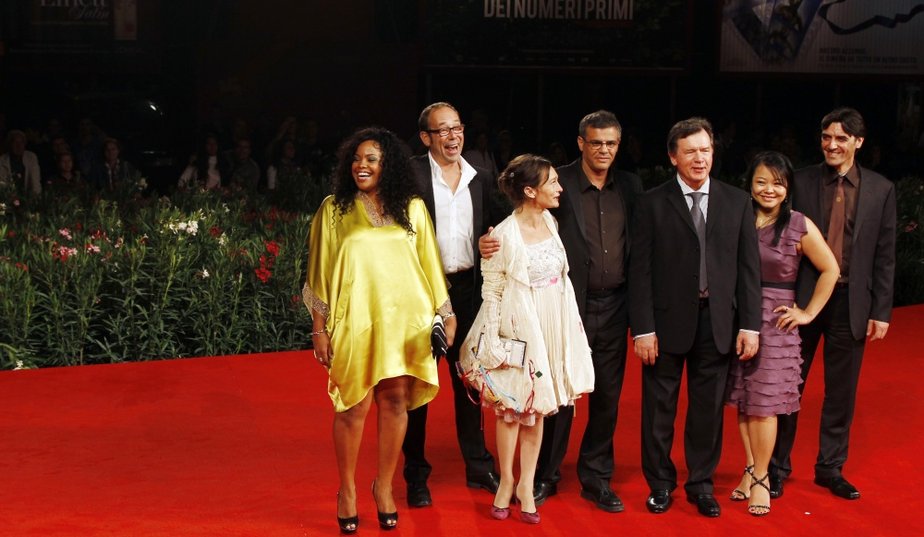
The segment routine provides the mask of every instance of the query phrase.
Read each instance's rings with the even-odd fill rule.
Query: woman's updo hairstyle
[[[531,154],[523,154],[513,159],[499,176],[498,183],[500,189],[515,207],[521,206],[528,199],[523,189],[527,187],[538,188],[548,179],[549,171],[552,166],[550,161],[544,157]]]

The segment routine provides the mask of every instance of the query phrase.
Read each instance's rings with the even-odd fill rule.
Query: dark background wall
[[[316,119],[329,145],[360,124],[382,124],[413,140],[417,114],[422,106],[437,99],[456,103],[465,121],[483,123],[494,135],[503,128],[512,133],[517,151],[544,151],[552,141],[561,141],[574,157],[577,120],[587,112],[600,108],[612,109],[623,121],[626,135],[639,140],[643,165],[666,164],[663,138],[672,122],[694,114],[709,117],[719,130],[740,141],[741,147],[778,144],[783,137],[797,159],[814,160],[818,154],[815,139],[819,117],[836,105],[856,106],[869,119],[870,137],[888,152],[911,149],[913,135],[899,136],[902,95],[923,85],[921,77],[872,77],[817,75],[724,75],[718,72],[718,2],[690,2],[686,20],[689,46],[683,70],[477,67],[432,66],[424,60],[452,47],[424,31],[428,3],[424,0],[251,1],[219,0],[202,1],[154,0],[139,2],[137,42],[104,43],[82,48],[69,43],[43,48],[23,29],[32,1],[10,1],[0,6],[0,112],[5,112],[7,128],[29,123],[40,126],[57,110],[47,105],[50,93],[127,92],[155,94],[164,101],[171,142],[180,151],[192,149],[201,130],[244,117],[257,134],[269,137],[285,115]]]

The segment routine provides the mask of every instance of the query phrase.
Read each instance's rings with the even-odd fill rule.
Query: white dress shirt
[[[473,248],[473,206],[469,189],[469,185],[477,173],[475,169],[462,158],[460,158],[461,178],[454,193],[444,179],[441,168],[430,153],[428,152],[434,196],[435,222],[437,240],[445,272],[449,274],[473,268],[475,262]]]

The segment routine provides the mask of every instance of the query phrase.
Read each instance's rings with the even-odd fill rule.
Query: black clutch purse
[[[436,313],[432,323],[431,334],[431,350],[434,358],[444,357],[446,355],[448,348],[448,342],[442,316]]]

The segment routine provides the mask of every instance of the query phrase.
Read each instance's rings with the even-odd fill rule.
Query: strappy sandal
[[[745,501],[749,499],[749,494],[737,488],[734,488],[730,496],[730,500],[738,502],[741,501]],[[749,465],[745,467],[743,475],[749,475],[753,478],[753,473],[754,465]]]
[[[755,504],[753,505],[748,505],[748,512],[754,516],[766,516],[771,511],[770,505],[765,505]],[[762,478],[758,479],[751,473],[753,481],[749,488],[759,486],[765,489],[769,496],[770,492],[770,488],[768,484],[769,473]]]

